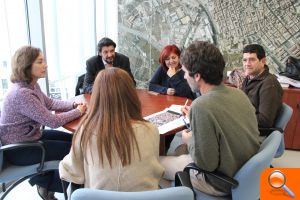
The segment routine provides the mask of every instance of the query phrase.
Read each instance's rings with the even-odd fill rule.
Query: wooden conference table
[[[143,117],[147,116],[154,113],[161,111],[170,106],[173,104],[184,105],[186,98],[182,97],[166,95],[163,95],[159,94],[155,95],[144,89],[137,89],[137,93],[139,98],[141,102],[142,109],[142,113]],[[166,151],[166,138],[170,135],[172,135],[179,131],[180,131],[185,127],[180,127],[175,129],[164,134],[160,134],[160,155],[165,155]],[[74,133],[76,129],[77,129],[80,122],[81,118],[80,118],[68,123],[63,126],[66,129]],[[83,101],[89,103],[90,99],[90,95],[88,94],[83,94],[85,95],[80,95],[75,97],[74,99],[79,101]]]

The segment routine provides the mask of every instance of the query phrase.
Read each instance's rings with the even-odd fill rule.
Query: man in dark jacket
[[[243,52],[243,66],[246,74],[246,78],[243,82],[241,89],[246,93],[256,110],[256,115],[258,122],[259,127],[267,128],[274,127],[275,120],[281,108],[282,104],[282,98],[283,92],[280,84],[277,79],[275,75],[269,73],[269,69],[266,63],[266,57],[265,52],[262,46],[257,44],[251,44],[244,47]]]
[[[90,58],[86,61],[86,72],[84,80],[83,89],[83,93],[91,93],[94,81],[99,71],[109,67],[117,67],[122,69],[128,72],[128,73],[131,77],[135,85],[135,81],[133,76],[131,72],[129,58],[126,56],[120,53],[115,52],[116,44],[114,41],[108,38],[104,37],[99,41],[97,46],[98,48],[98,55],[94,56]]]

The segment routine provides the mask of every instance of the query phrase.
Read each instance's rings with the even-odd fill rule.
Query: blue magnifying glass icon
[[[286,181],[286,177],[285,176],[282,172],[278,170],[274,170],[274,171],[270,173],[268,180],[269,184],[274,188],[282,188],[288,193],[290,197],[295,198],[295,194],[293,193],[291,189],[290,189],[285,185]]]

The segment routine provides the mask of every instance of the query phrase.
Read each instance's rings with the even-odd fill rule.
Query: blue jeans
[[[46,152],[45,157],[45,161],[58,160],[63,160],[64,156],[68,154],[70,150],[72,141],[72,135],[61,131],[53,130],[43,130],[43,134],[39,141],[43,141]],[[35,164],[40,162],[42,153],[39,147],[27,147],[25,148],[21,148],[8,151],[5,152],[5,157],[11,164],[23,166]],[[39,175],[34,177],[30,179],[29,183],[32,185],[38,185],[42,187],[46,188],[50,191],[57,192],[62,192],[62,188],[58,170],[53,171],[44,173],[43,175]]]

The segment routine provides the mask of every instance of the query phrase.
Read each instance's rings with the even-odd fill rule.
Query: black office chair
[[[6,145],[2,145],[0,140],[0,183],[2,186],[3,193],[0,197],[0,200],[3,200],[10,191],[18,185],[24,181],[33,177],[44,173],[50,171],[57,170],[59,165],[60,160],[45,161],[45,155],[46,151],[43,145],[43,141],[17,143]],[[14,165],[8,162],[4,157],[3,152],[8,150],[20,148],[25,148],[27,147],[37,147],[41,149],[42,154],[40,163],[24,166],[20,166]],[[7,189],[5,184],[10,182],[14,182]],[[66,192],[64,189],[63,191],[66,198]]]
[[[75,91],[75,96],[77,96],[81,94],[82,94],[84,81],[85,75],[84,73],[83,75],[79,76],[78,79]]]

